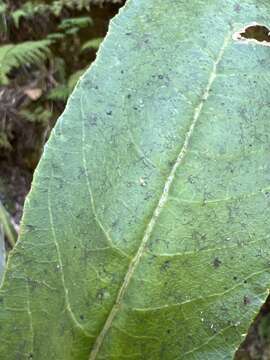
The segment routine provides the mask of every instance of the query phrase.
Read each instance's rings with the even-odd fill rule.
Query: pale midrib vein
[[[65,278],[63,269],[63,265],[60,248],[57,239],[55,228],[52,211],[51,198],[51,185],[49,182],[48,191],[48,209],[50,225],[52,233],[53,240],[55,245],[57,254],[59,269],[60,271],[62,284],[64,292],[64,297],[66,305],[66,308],[72,320],[78,329],[79,328],[87,337],[91,337],[91,335],[87,333],[83,326],[79,323],[74,314],[71,308],[69,297],[68,290],[66,286]],[[50,181],[50,183],[53,177],[51,174]]]
[[[226,48],[231,38],[231,32],[225,38],[222,46],[215,61],[206,87],[199,104],[195,109],[191,124],[187,133],[182,147],[166,181],[160,198],[156,208],[155,209],[153,215],[146,228],[140,245],[136,254],[131,261],[123,282],[120,288],[115,302],[109,314],[101,331],[97,337],[90,354],[89,360],[95,360],[105,337],[114,319],[118,312],[127,288],[138,264],[144,252],[147,243],[151,235],[157,221],[168,199],[169,191],[173,182],[177,170],[184,158],[188,148],[195,127],[202,111],[205,102],[209,96],[211,87],[217,75],[217,68],[223,57]]]

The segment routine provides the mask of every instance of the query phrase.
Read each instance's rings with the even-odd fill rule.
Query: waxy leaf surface
[[[158,360],[203,360],[232,359],[234,352],[266,297],[270,281],[270,164],[269,160],[270,142],[270,49],[267,44],[235,40],[234,33],[255,22],[270,26],[270,3],[262,0],[194,0],[190,1],[152,0],[129,0],[111,24],[107,38],[102,45],[95,63],[79,82],[54,130],[35,175],[31,192],[26,202],[19,240],[9,259],[8,267],[0,294],[0,357],[6,360],[24,359],[89,360]]]

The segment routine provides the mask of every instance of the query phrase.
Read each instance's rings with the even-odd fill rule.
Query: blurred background
[[[8,254],[16,242],[25,197],[29,191],[33,174],[42,153],[43,148],[58,117],[64,109],[68,97],[79,78],[94,60],[99,46],[107,32],[109,20],[117,13],[120,7],[124,4],[124,0],[57,0],[53,1],[35,0],[0,0],[0,279],[3,272]],[[270,302],[268,301],[250,330],[247,339],[237,355],[238,360],[270,360]]]
[[[0,200],[11,217],[12,222],[17,229],[21,218],[24,199],[30,188],[33,172],[41,156],[43,147],[58,116],[62,113],[69,95],[80,77],[95,58],[96,52],[107,31],[109,21],[118,11],[123,4],[124,0],[57,0],[53,1],[35,0],[9,0],[4,2],[0,0]]]

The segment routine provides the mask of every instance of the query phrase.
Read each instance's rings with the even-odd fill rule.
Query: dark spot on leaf
[[[89,121],[90,126],[96,126],[97,124],[97,118],[95,117],[91,117]]]
[[[124,74],[124,72],[125,71],[121,70],[121,74]]]
[[[127,97],[129,100],[131,98],[131,94],[128,94]]]
[[[138,110],[138,108],[134,106],[133,108],[134,110]]]
[[[160,79],[163,79],[164,78],[163,75],[158,75],[159,80]]]
[[[243,301],[244,305],[249,305],[251,302],[250,298],[248,296],[244,296]]]
[[[219,268],[222,263],[220,259],[217,257],[215,257],[213,261],[213,265],[215,268]]]
[[[108,293],[106,289],[104,288],[100,289],[99,289],[96,296],[98,300],[102,302]]]
[[[237,281],[237,279],[238,279],[236,275],[235,277],[234,275],[233,280]]]
[[[244,280],[244,284],[247,284],[247,280]]]
[[[234,9],[237,13],[239,13],[241,9],[240,5],[239,4],[235,4]]]
[[[166,260],[161,266],[160,270],[163,271],[167,271],[167,270],[170,266],[170,261],[168,260]]]
[[[127,35],[128,36],[129,36],[133,33],[129,32],[125,34]]]
[[[30,224],[26,224],[26,226],[27,230],[31,231],[35,229],[35,226],[34,226]]]
[[[107,111],[106,114],[110,116],[111,114],[112,116],[112,111]]]
[[[84,320],[84,315],[80,315],[80,319],[83,320]]]

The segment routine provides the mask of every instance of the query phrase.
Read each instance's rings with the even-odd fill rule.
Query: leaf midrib
[[[106,320],[102,329],[96,339],[93,347],[90,353],[89,360],[95,360],[103,343],[105,337],[108,331],[111,327],[112,323],[120,308],[121,303],[123,299],[131,279],[144,252],[147,243],[152,233],[158,219],[168,199],[170,189],[174,180],[176,172],[184,159],[186,154],[195,128],[202,111],[204,105],[209,96],[212,85],[217,75],[217,68],[223,57],[225,50],[229,43],[231,38],[231,31],[225,37],[217,57],[213,64],[212,70],[209,76],[208,82],[201,99],[194,111],[193,117],[189,128],[186,134],[184,142],[176,159],[163,188],[163,190],[156,207],[143,235],[143,237],[137,252],[130,262],[126,275],[117,295],[116,300]]]

